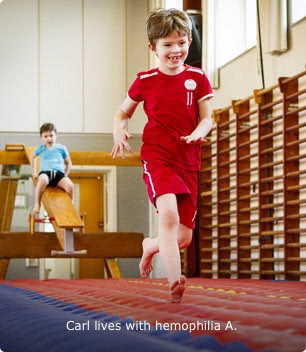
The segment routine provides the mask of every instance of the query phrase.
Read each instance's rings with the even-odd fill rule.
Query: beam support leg
[[[14,207],[18,181],[10,179],[2,179],[0,182],[0,232],[8,232],[10,231],[13,215]],[[0,280],[5,280],[6,275],[9,263],[9,259],[0,259]]]
[[[51,255],[65,255],[70,254],[83,255],[87,254],[87,250],[79,250],[77,252],[74,248],[74,237],[73,230],[71,229],[64,229],[64,251],[59,251],[53,250],[51,251]]]

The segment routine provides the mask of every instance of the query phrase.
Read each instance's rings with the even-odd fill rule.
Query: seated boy
[[[41,200],[43,192],[47,186],[59,187],[66,191],[72,200],[73,197],[73,183],[68,177],[72,165],[70,157],[66,147],[60,144],[56,144],[56,127],[51,123],[44,123],[40,129],[40,134],[43,144],[40,145],[34,152],[31,159],[32,173],[34,179],[37,179],[37,183],[35,191],[35,203],[31,214],[34,216],[39,213],[40,209]],[[36,160],[36,156],[40,156],[40,170],[37,176]]]

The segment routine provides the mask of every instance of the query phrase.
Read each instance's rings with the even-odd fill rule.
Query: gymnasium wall
[[[215,109],[223,108],[231,104],[231,100],[237,100],[242,99],[253,94],[253,89],[262,89],[259,61],[257,53],[257,49],[254,47],[249,50],[220,68],[219,74],[220,76],[220,88],[214,90],[214,97],[212,101],[212,105]],[[305,18],[290,27],[289,38],[289,50],[281,55],[275,56],[267,54],[263,48],[263,53],[265,80],[266,88],[277,83],[278,77],[285,76],[289,77],[305,70],[306,58],[305,36],[306,28],[306,18]]]
[[[235,199],[236,195],[235,187],[237,183],[236,166],[238,160],[235,148],[237,141],[235,113],[230,107],[233,100],[246,99],[253,95],[253,90],[262,88],[258,57],[256,48],[252,48],[227,64],[220,68],[220,88],[214,91],[215,95],[212,101],[213,109],[229,109],[229,120],[233,122],[229,126],[223,127],[220,136],[224,139],[229,136],[229,146],[230,150],[229,163],[230,209],[233,213],[237,206]],[[265,83],[266,88],[277,85],[279,77],[291,77],[304,71],[306,62],[305,34],[306,28],[306,17],[291,27],[289,35],[290,50],[279,56],[271,56],[264,51],[264,61]],[[260,139],[256,128],[257,120],[257,114],[252,114],[248,122],[250,128],[250,139],[252,143],[250,147],[250,166],[251,170],[250,179],[255,185],[251,193],[250,209],[253,209],[249,220],[253,222],[250,227],[250,232],[253,237],[250,243],[252,263],[250,267],[251,278],[255,279],[264,277],[259,272],[259,267],[256,261],[261,255],[259,249],[259,242],[253,235],[260,231],[257,221],[259,217],[256,209],[259,205],[257,195],[257,183],[259,179],[259,172],[257,168],[258,160],[256,156],[258,145],[256,141]],[[306,242],[305,229],[306,225],[305,216],[306,208],[304,203],[306,195],[305,189],[306,179],[302,172],[306,167],[305,155],[306,151],[306,146],[303,142],[306,137],[306,131],[305,127],[306,115],[304,109],[298,113],[298,122],[301,127],[295,131],[300,143],[298,148],[299,160],[297,164],[301,173],[299,177],[299,185],[300,189],[295,200],[301,202],[298,214],[300,218],[296,220],[296,228],[300,230],[300,238],[299,261],[297,270],[300,280],[305,280],[305,265],[306,251],[302,244]],[[275,120],[273,124],[273,131],[276,135],[270,138],[276,150],[273,154],[273,176],[281,178],[273,182],[274,202],[282,204],[284,200],[282,178],[284,171],[282,146],[284,142],[281,134],[277,135],[286,127],[282,120]],[[285,210],[281,207],[275,207],[273,214],[274,221],[273,228],[276,234],[273,239],[274,250],[273,254],[275,263],[273,269],[275,273],[273,278],[280,279],[288,278],[283,261],[285,254],[283,247],[285,240],[283,217]],[[237,278],[238,269],[235,262],[237,242],[235,236],[239,223],[234,214],[226,222],[230,223],[228,234],[231,238],[230,245],[232,249],[229,260],[230,277]],[[212,202],[217,202],[218,188],[217,184],[220,177],[217,168],[218,163],[217,156],[223,157],[216,148],[216,144],[213,144],[212,151],[212,177]],[[212,242],[212,269],[213,277],[217,277],[220,269],[216,263],[218,259],[217,248],[217,241]],[[274,106],[269,113],[271,118],[283,115],[283,108],[280,104]],[[298,99],[297,106],[290,106],[290,111],[303,107],[306,103],[306,97],[304,93]],[[218,224],[217,216],[212,217],[213,235],[217,234],[217,224],[222,230],[225,224]],[[272,92],[273,102],[283,98],[278,87]],[[305,76],[299,79],[299,91],[305,90],[306,86]],[[250,98],[250,111],[256,111],[257,107],[254,100]],[[212,143],[216,142],[216,131],[212,131]],[[218,209],[214,208],[212,212],[218,215]]]
[[[145,29],[145,21],[147,13],[147,2],[138,0],[54,0],[4,0],[0,6],[0,108],[1,130],[11,132],[35,132],[44,121],[55,122],[59,131],[67,133],[112,133],[112,117],[125,96],[127,87],[136,76],[137,71],[148,69],[148,53]],[[131,124],[131,132],[141,132],[144,124],[144,114],[139,112]]]

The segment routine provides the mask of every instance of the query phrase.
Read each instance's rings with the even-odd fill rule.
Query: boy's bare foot
[[[180,303],[186,287],[186,280],[185,276],[181,276],[179,280],[175,281],[171,286],[170,290],[170,294],[171,302],[174,303]]]
[[[152,265],[152,259],[153,255],[150,252],[150,245],[151,239],[149,238],[145,238],[142,243],[143,250],[143,254],[139,265],[140,274],[142,278],[148,277],[153,268]]]
[[[38,214],[39,214],[40,210],[40,207],[36,205],[35,205],[31,212],[31,215],[34,216]]]

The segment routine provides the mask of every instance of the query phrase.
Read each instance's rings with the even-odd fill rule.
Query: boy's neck
[[[160,66],[158,67],[159,71],[167,75],[172,76],[179,74],[184,71],[185,71],[186,67],[186,65],[184,64],[179,67],[172,70],[167,68],[165,68],[162,66]]]

